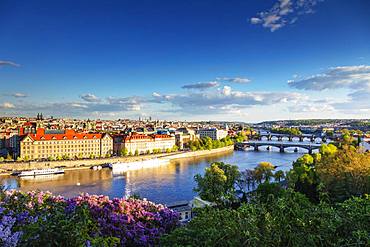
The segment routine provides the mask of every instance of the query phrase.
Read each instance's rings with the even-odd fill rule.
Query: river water
[[[277,166],[277,170],[290,170],[293,161],[299,157],[304,153],[281,153],[274,151],[237,151],[219,154],[215,154],[211,156],[203,157],[181,159],[172,161],[167,165],[163,165],[159,167],[149,168],[117,174],[113,174],[110,169],[104,169],[97,171],[87,169],[66,171],[65,174],[35,177],[25,177],[21,178],[8,176],[0,176],[1,184],[10,189],[19,189],[24,191],[33,190],[46,190],[69,197],[77,195],[83,192],[91,194],[100,194],[107,195],[111,197],[121,197],[135,194],[139,195],[143,198],[159,203],[171,203],[186,200],[191,200],[196,194],[192,191],[195,185],[193,177],[198,173],[203,174],[206,167],[213,162],[220,161],[239,166],[240,170],[248,168],[254,168],[260,161],[267,161]]]

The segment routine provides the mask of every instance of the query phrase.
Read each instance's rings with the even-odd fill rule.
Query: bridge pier
[[[310,141],[313,142],[315,141],[315,137],[313,136],[311,136]]]
[[[293,137],[291,136],[288,137],[288,138],[291,143],[293,141]]]
[[[256,144],[254,144],[254,151],[258,151],[258,145]]]
[[[304,138],[305,137],[301,136],[299,138],[299,142],[303,142]]]
[[[280,153],[284,153],[284,148],[281,144],[280,149]]]
[[[282,141],[282,137],[280,136],[278,136],[278,141]]]
[[[310,154],[312,154],[312,150],[313,151],[311,147],[309,147],[308,152]]]
[[[271,141],[272,140],[272,136],[270,135],[267,136],[268,141]]]

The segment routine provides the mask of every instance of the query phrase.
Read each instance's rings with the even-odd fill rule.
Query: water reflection
[[[196,194],[193,192],[194,182],[194,176],[199,173],[203,174],[205,168],[211,163],[217,161],[221,161],[239,166],[241,170],[255,167],[260,161],[268,161],[279,167],[277,168],[285,171],[289,169],[293,160],[297,159],[303,153],[254,152],[237,151],[204,157],[197,157],[172,161],[167,165],[157,167],[125,172],[113,175],[110,169],[103,169],[98,171],[88,170],[74,170],[66,171],[64,175],[45,177],[30,178],[26,179],[14,177],[0,177],[2,184],[10,188],[17,188],[25,191],[38,189],[51,191],[56,194],[61,194],[68,197],[77,195],[82,192],[86,192],[92,194],[103,194],[112,197],[119,197],[137,194],[155,202],[166,203],[183,200],[189,200]]]

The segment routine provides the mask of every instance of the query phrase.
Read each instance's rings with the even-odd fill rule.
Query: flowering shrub
[[[152,246],[157,244],[161,235],[168,233],[178,225],[178,214],[160,204],[155,204],[146,200],[132,199],[120,199],[116,198],[111,200],[105,196],[83,194],[69,199],[53,195],[49,192],[33,191],[29,192],[9,191],[2,191],[0,195],[0,246]]]

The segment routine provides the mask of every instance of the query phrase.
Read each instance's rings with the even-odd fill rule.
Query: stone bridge
[[[321,144],[317,143],[313,143],[293,142],[271,141],[257,141],[249,140],[251,141],[240,142],[235,144],[235,149],[238,150],[245,150],[246,148],[253,147],[255,151],[258,151],[258,148],[262,146],[266,146],[270,147],[270,146],[279,148],[280,152],[284,152],[286,147],[287,148],[291,147],[298,148],[303,148],[309,151],[307,152],[311,154],[312,154],[312,151],[320,148]]]
[[[327,138],[328,137],[324,136],[323,137],[311,134],[292,135],[287,134],[269,133],[260,133],[258,136],[258,140],[262,141],[264,137],[267,138],[268,141],[271,141],[273,137],[277,138],[279,142],[280,141],[283,141],[283,138],[290,140],[288,141],[293,141],[293,138],[296,138],[300,141],[298,142],[303,142],[305,138],[310,140],[311,142],[315,142],[315,141],[318,137],[322,142],[326,142]]]

